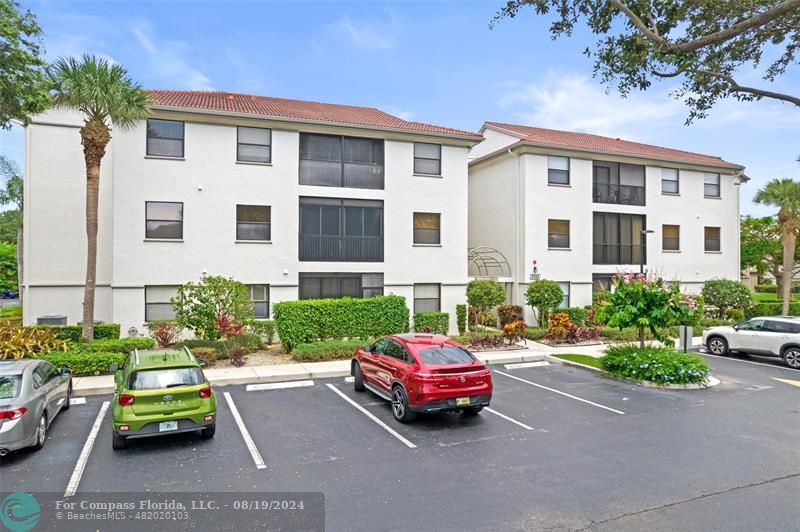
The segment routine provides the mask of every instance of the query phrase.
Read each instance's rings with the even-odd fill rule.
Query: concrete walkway
[[[310,363],[301,363],[233,368],[208,368],[204,372],[209,382],[217,386],[274,382],[341,377],[350,375],[350,360],[331,361]],[[554,347],[528,340],[523,349],[474,353],[477,358],[489,365],[527,362],[544,360],[547,355],[572,353],[598,357],[602,355],[606,345],[601,343],[591,345]],[[113,393],[114,389],[113,375],[73,377],[73,395],[83,396]],[[695,345],[700,345],[702,338],[694,338]]]

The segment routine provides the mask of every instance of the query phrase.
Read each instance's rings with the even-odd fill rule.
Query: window
[[[680,251],[680,226],[676,225],[666,225],[662,225],[662,250],[667,251]]]
[[[662,176],[662,193],[667,194],[679,194],[679,173],[678,169],[670,168],[661,168]]]
[[[243,205],[236,205],[236,240],[243,240],[267,241],[271,240],[271,206]]]
[[[414,173],[419,174],[441,176],[441,150],[442,146],[438,144],[422,143],[414,143]]]
[[[570,246],[570,220],[560,220],[550,219],[548,222],[548,248],[559,248],[568,249]]]
[[[397,342],[390,340],[387,346],[385,347],[384,354],[402,362],[409,363],[413,363],[411,356],[405,348]]]
[[[299,299],[315,299],[348,297],[357,298],[369,298],[383,295],[383,273],[299,273]]]
[[[184,122],[180,121],[163,120],[155,119],[147,119],[147,128],[146,155],[151,156],[176,157],[180,158],[184,157]]]
[[[717,198],[721,197],[720,182],[720,174],[716,173],[704,173],[704,196],[711,198]]]
[[[20,374],[14,374],[10,375],[4,375],[0,376],[0,399],[15,399],[20,394],[22,377]]]
[[[425,213],[415,212],[413,215],[413,221],[414,225],[413,232],[413,240],[414,244],[441,244],[440,221],[441,213]]]
[[[570,160],[568,157],[552,156],[548,156],[548,184],[570,185]]]
[[[145,286],[145,321],[170,320],[175,320],[175,312],[172,306],[171,299],[178,296],[178,286]]]
[[[606,203],[645,206],[645,166],[612,162],[593,161],[593,202],[598,203]]]
[[[721,251],[720,227],[704,227],[704,247],[706,252],[717,252]]]
[[[269,285],[262,285],[248,285],[249,297],[253,307],[255,319],[269,319]]]
[[[300,232],[299,261],[351,262],[383,262],[383,201],[365,200],[300,197]]]
[[[441,345],[441,346],[422,349],[419,353],[420,357],[425,364],[437,365],[460,364],[469,364],[476,360],[470,353],[460,347]]]
[[[130,375],[128,385],[129,389],[134,390],[156,390],[179,386],[192,386],[199,385],[205,382],[205,378],[202,371],[199,367],[180,367],[176,368],[164,368],[140,370],[135,372]]]
[[[764,319],[752,319],[738,325],[738,330],[755,331],[759,331],[763,329],[764,323]]]
[[[786,321],[768,320],[764,323],[763,330],[765,331],[786,334],[795,334],[800,333],[800,323],[791,323]]]
[[[414,284],[414,313],[423,312],[440,312],[440,298],[441,284]]]
[[[384,189],[384,143],[382,139],[372,139],[300,133],[300,151],[299,184],[310,185],[378,189]]]
[[[592,274],[592,289],[593,293],[608,291],[610,290],[613,275],[609,274]]]
[[[146,202],[146,232],[145,237],[152,239],[175,239],[179,240],[183,238],[183,203],[179,202]]]
[[[267,163],[271,163],[271,136],[272,130],[267,128],[241,127],[237,127],[237,161],[244,162]]]
[[[571,286],[570,282],[557,282],[562,291],[564,295],[562,300],[558,308],[568,308],[570,305],[570,290]]]
[[[633,264],[639,264],[646,261],[646,247],[642,249],[642,242],[646,244],[646,240],[642,238],[642,231],[646,229],[646,216],[629,214],[594,212],[593,217],[593,264],[616,264],[620,265]]]

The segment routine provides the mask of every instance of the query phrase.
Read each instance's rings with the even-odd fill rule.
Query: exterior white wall
[[[175,285],[198,279],[204,274],[229,276],[248,284],[270,284],[270,304],[297,298],[299,272],[372,272],[384,274],[384,292],[404,295],[413,311],[413,283],[442,283],[441,311],[450,312],[452,327],[455,331],[455,304],[463,303],[467,274],[467,145],[429,137],[385,135],[385,189],[377,190],[299,185],[299,133],[304,127],[245,119],[240,125],[272,127],[272,165],[236,163],[236,124],[230,119],[210,122],[189,115],[169,118],[185,120],[185,154],[182,160],[146,157],[146,127],[144,121],[129,131],[115,131],[102,167],[98,256],[98,285],[105,285],[106,296],[98,290],[97,319],[121,323],[123,332],[132,327],[143,331],[145,285]],[[31,324],[43,314],[66,314],[70,324],[80,321],[85,265],[85,175],[78,128],[80,121],[75,115],[51,113],[41,116],[27,128],[25,219],[26,256],[24,321]],[[384,259],[383,263],[299,262],[298,253],[299,205],[300,196],[373,199],[384,201]],[[145,237],[145,205],[147,201],[184,202],[183,241],[148,241]],[[271,205],[271,243],[235,242],[236,204]],[[413,176],[413,141],[442,143],[442,177]],[[441,212],[441,246],[413,245],[413,212]],[[360,136],[352,132],[313,126],[313,131]],[[382,136],[380,131],[369,131],[361,135]]]
[[[514,135],[498,131],[487,125],[482,132],[484,139],[470,150],[470,159],[475,159],[494,152],[505,147],[507,147],[519,141],[519,137]]]
[[[591,154],[570,157],[570,185],[549,185],[547,181],[547,153],[523,153],[518,157],[521,164],[520,188],[514,188],[517,161],[512,154],[501,154],[470,164],[470,206],[469,247],[492,246],[502,250],[513,264],[512,271],[515,292],[514,303],[525,306],[525,291],[536,259],[540,278],[570,283],[570,306],[580,306],[592,304],[592,274],[638,271],[638,265],[593,265],[593,212],[646,214],[646,227],[656,232],[647,236],[647,270],[659,272],[665,279],[680,281],[682,291],[698,292],[705,281],[715,278],[739,279],[739,187],[730,171],[721,175],[721,199],[703,198],[703,172],[696,169],[680,169],[680,195],[666,195],[661,193],[661,167],[649,162],[598,155],[595,160],[631,162],[645,165],[646,206],[593,203]],[[548,249],[548,219],[570,220],[570,248],[566,249]],[[662,224],[680,225],[680,252],[662,251]],[[706,226],[721,227],[721,252],[704,252],[704,230]],[[521,189],[522,206],[518,211],[514,209],[513,195]],[[515,250],[515,230],[520,232],[521,242],[518,255]],[[526,308],[526,320],[533,321],[532,311]]]

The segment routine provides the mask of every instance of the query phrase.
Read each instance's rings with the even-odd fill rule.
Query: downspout
[[[512,296],[512,304],[519,304],[521,299],[520,288],[520,282],[525,279],[524,261],[522,255],[524,233],[522,229],[526,220],[520,218],[524,212],[523,208],[524,200],[521,179],[521,160],[520,156],[514,153],[512,148],[508,148],[507,151],[516,161],[516,174],[514,186],[515,195],[514,214],[514,219],[518,222],[514,224],[515,238],[515,246],[516,272],[513,273],[512,288],[514,293]],[[524,307],[526,305],[519,305]]]

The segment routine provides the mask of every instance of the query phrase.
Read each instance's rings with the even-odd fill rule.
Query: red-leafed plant
[[[215,327],[218,333],[225,338],[240,336],[244,331],[245,324],[241,321],[239,321],[229,314],[219,314],[215,320]]]
[[[175,344],[181,329],[179,325],[173,321],[151,321],[146,324],[151,336],[156,341],[158,348],[166,348]]]

